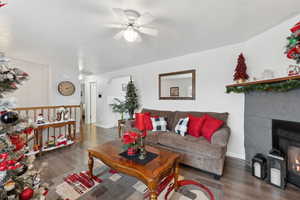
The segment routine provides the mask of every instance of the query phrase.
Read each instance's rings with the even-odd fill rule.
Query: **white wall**
[[[49,66],[32,62],[14,58],[10,58],[9,66],[18,68],[29,74],[29,79],[21,84],[23,85],[17,85],[18,89],[12,93],[5,94],[6,97],[15,97],[17,101],[17,107],[25,107],[40,106],[49,105],[49,88],[50,84],[49,77]]]
[[[80,90],[81,90],[80,86],[80,82],[78,78],[79,72],[78,67],[75,65],[68,65],[64,66],[53,64],[51,64],[50,67],[51,72],[50,73],[50,105],[76,105],[80,104]],[[62,96],[58,91],[58,84],[62,81],[70,81],[74,84],[76,89],[74,94],[70,96]]]
[[[295,65],[296,63],[294,60],[288,59],[284,53],[285,51],[285,47],[287,44],[287,37],[291,34],[290,29],[292,27],[300,20],[300,14],[276,26],[269,30],[254,37],[246,42],[245,45],[244,53],[246,60],[250,77],[255,77],[259,79],[262,77],[262,72],[266,69],[272,69],[275,73],[275,77],[287,76],[287,70],[288,66],[292,64]]]
[[[141,107],[157,109],[191,111],[202,111],[229,112],[230,115],[228,123],[232,130],[232,134],[228,149],[228,154],[235,157],[244,158],[244,138],[243,117],[244,95],[228,94],[225,93],[225,85],[231,82],[232,78],[233,70],[236,64],[237,55],[241,52],[242,45],[238,44],[216,49],[161,61],[150,63],[96,76],[90,77],[89,80],[97,80],[98,86],[103,92],[103,97],[97,101],[98,110],[97,108],[97,121],[106,124],[116,123],[115,114],[112,113],[108,103],[107,97],[111,96],[112,91],[109,81],[112,77],[117,77],[131,75],[137,87],[140,98]],[[196,69],[196,101],[186,100],[182,101],[174,100],[159,100],[158,95],[158,74],[163,73],[185,70]]]
[[[79,72],[76,66],[73,67],[44,64],[40,64],[33,61],[28,61],[24,59],[16,58],[10,58],[9,66],[19,68],[29,74],[29,80],[24,82],[23,86],[19,86],[19,89],[12,93],[6,95],[7,97],[11,96],[16,97],[17,101],[17,106],[20,107],[45,106],[50,105],[67,105],[80,104],[80,83],[78,77]],[[62,81],[69,81],[73,82],[76,88],[75,94],[71,96],[62,96],[58,91],[58,84]]]

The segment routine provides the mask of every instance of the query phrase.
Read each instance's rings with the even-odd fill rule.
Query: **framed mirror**
[[[159,77],[159,99],[162,100],[195,100],[196,83],[195,76],[195,70],[187,70],[185,71],[181,71],[169,73],[160,74]]]

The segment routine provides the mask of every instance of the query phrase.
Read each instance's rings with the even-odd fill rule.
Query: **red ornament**
[[[294,33],[298,31],[300,31],[300,22],[298,22],[295,26],[290,29],[291,32]]]
[[[287,58],[292,59],[294,59],[295,54],[297,54],[297,50],[295,46],[294,48],[290,49],[287,53]]]
[[[23,190],[19,197],[20,197],[21,200],[30,200],[33,196],[34,192],[35,191],[30,188],[27,188]]]
[[[0,171],[6,171],[7,169],[7,162],[5,161],[3,162],[1,162],[0,165]]]
[[[8,4],[5,3],[1,3],[0,1],[0,8]]]
[[[9,154],[7,153],[3,153],[1,154],[0,155],[0,159],[5,160],[8,158]]]
[[[24,146],[25,145],[23,140],[21,139],[19,135],[12,135],[14,136],[10,136],[10,139],[12,143],[15,147],[14,151],[18,151],[21,150]]]
[[[296,52],[300,54],[300,45],[297,45],[296,48]]]

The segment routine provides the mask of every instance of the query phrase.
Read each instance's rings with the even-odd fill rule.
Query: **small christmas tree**
[[[137,92],[137,90],[132,80],[131,78],[127,86],[127,90],[125,100],[126,107],[130,116],[130,119],[133,119],[134,112],[139,106]]]
[[[238,63],[236,67],[234,77],[234,81],[243,82],[246,80],[248,80],[249,77],[246,71],[247,71],[247,67],[245,63],[245,59],[242,53],[239,55],[238,62]]]
[[[40,184],[40,172],[44,165],[40,168],[36,168],[33,163],[34,161],[34,156],[26,156],[27,150],[25,139],[27,136],[28,140],[34,137],[33,134],[34,123],[29,122],[29,120],[21,117],[18,113],[12,110],[15,106],[14,102],[11,98],[5,99],[3,98],[3,94],[11,92],[17,89],[17,86],[27,79],[28,74],[17,68],[10,68],[8,65],[8,60],[0,52],[0,199],[3,200],[11,199],[22,200],[44,200],[47,192],[46,188]]]

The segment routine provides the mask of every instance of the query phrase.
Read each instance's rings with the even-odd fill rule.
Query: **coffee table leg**
[[[89,155],[88,165],[89,169],[89,175],[92,180],[93,177],[93,171],[94,159],[92,155],[91,154],[90,152]]]
[[[176,162],[175,165],[174,180],[174,182],[175,186],[174,184],[175,191],[177,191],[179,187],[178,183],[179,171],[179,162]]]
[[[157,184],[153,182],[151,183],[150,183],[148,187],[150,191],[150,200],[157,200]]]

